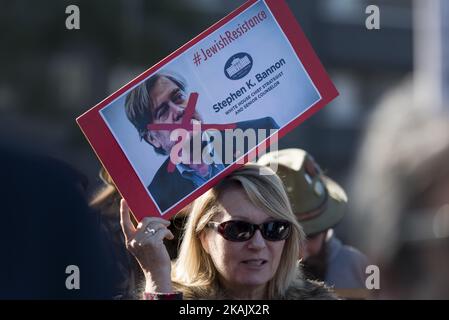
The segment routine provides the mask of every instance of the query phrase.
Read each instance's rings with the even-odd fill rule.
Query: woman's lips
[[[267,260],[263,259],[246,259],[248,260],[243,260],[242,263],[247,266],[251,268],[255,268],[258,269],[264,267],[264,266],[267,262]]]

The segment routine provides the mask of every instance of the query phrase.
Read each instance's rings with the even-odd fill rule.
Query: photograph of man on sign
[[[201,186],[223,170],[227,166],[235,161],[237,157],[247,153],[249,148],[256,146],[245,142],[243,150],[234,150],[238,143],[233,143],[233,161],[229,163],[219,156],[217,161],[210,163],[177,163],[174,170],[170,170],[170,154],[177,141],[170,138],[171,130],[148,130],[150,124],[181,124],[186,113],[188,99],[185,81],[179,76],[168,73],[157,73],[128,93],[125,100],[125,108],[127,117],[137,130],[139,137],[153,147],[155,153],[168,157],[157,171],[148,187],[149,191],[161,210],[165,210]],[[229,131],[233,128],[242,130],[244,132],[248,129],[263,129],[267,130],[265,137],[270,137],[269,129],[279,129],[278,125],[270,116],[258,119],[240,122],[228,127]],[[227,139],[224,138],[224,130],[218,130],[223,136],[222,150],[215,151],[214,143],[202,142],[202,149],[207,148],[211,156],[218,155],[224,155]],[[202,123],[202,116],[194,109],[190,120]]]

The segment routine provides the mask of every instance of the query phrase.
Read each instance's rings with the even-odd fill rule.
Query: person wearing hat
[[[324,175],[321,169],[310,154],[303,150],[294,148],[270,152],[264,155],[258,160],[259,164],[272,167],[277,167],[277,173],[283,181],[291,203],[293,211],[305,232],[308,240],[302,251],[301,256],[305,274],[310,278],[323,281],[328,285],[334,287],[341,297],[352,298],[367,298],[367,291],[365,285],[367,260],[366,256],[356,249],[343,244],[335,235],[332,228],[338,224],[345,215],[348,200],[345,192],[335,181]]]

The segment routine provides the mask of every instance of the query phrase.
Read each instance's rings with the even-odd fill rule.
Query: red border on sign
[[[160,211],[148,193],[146,187],[142,183],[116,140],[101,116],[99,111],[140,82],[218,29],[258,1],[250,0],[165,58],[125,85],[78,118],[77,122],[99,159],[110,175],[122,196],[126,199],[131,210],[139,221],[146,216],[160,216]],[[321,109],[338,95],[337,91],[311,46],[284,0],[264,0],[288,39],[322,98],[301,115],[277,132],[279,139],[303,122],[313,114]],[[163,216],[167,219],[219,182],[224,177],[242,165],[238,164],[232,164],[208,182],[196,190],[178,204],[167,211]],[[263,145],[258,149],[266,148],[271,144],[269,140]]]

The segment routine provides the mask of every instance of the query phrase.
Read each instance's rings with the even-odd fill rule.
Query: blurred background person
[[[358,165],[354,173],[354,183],[352,193],[354,207],[352,232],[353,240],[367,252],[380,269],[380,297],[398,299],[449,299],[449,121],[447,113],[433,109],[434,105],[428,105],[425,99],[418,99],[413,93],[413,84],[409,79],[386,95],[373,115],[360,154]]]
[[[324,175],[320,167],[309,153],[301,149],[285,149],[264,154],[258,161],[259,164],[277,168],[277,173],[283,181],[291,203],[293,211],[298,221],[303,227],[307,237],[307,241],[301,254],[303,269],[306,277],[316,280],[323,281],[329,286],[333,287],[340,297],[351,298],[366,298],[368,293],[365,287],[367,260],[366,256],[353,247],[345,245],[335,236],[333,229],[341,220],[347,211],[347,197],[345,192],[335,181]]]
[[[346,228],[348,237],[361,248],[380,269],[380,289],[376,294],[383,299],[449,299],[448,215],[447,204],[449,200],[449,111],[449,51],[448,32],[449,2],[441,0],[412,1],[413,52],[412,75],[395,84],[384,94],[367,119],[366,129],[358,153],[350,182],[350,192],[353,208]]]
[[[135,299],[141,288],[137,287],[144,279],[139,267],[133,256],[124,248],[125,244],[122,231],[120,225],[120,218],[118,214],[120,195],[117,191],[112,180],[105,170],[101,167],[100,176],[105,185],[97,190],[90,202],[90,206],[94,209],[99,216],[111,239],[113,247],[117,257],[115,262],[120,272],[121,278],[118,284],[119,299]]]
[[[2,182],[0,189],[2,197],[0,244],[1,259],[0,270],[0,299],[113,299],[117,296],[116,285],[120,276],[114,262],[115,254],[108,235],[102,228],[99,218],[88,206],[85,194],[87,179],[75,169],[61,161],[37,154],[32,154],[8,147],[0,147],[0,167]],[[76,286],[70,290],[70,285]]]

